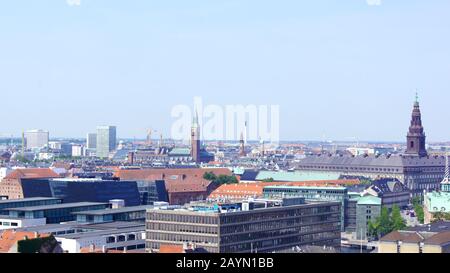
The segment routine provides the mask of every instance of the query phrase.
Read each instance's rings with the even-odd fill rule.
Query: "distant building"
[[[159,252],[165,245],[180,246],[186,244],[194,244],[196,249],[202,249],[207,252],[214,253],[270,253],[307,245],[314,245],[340,248],[340,202],[307,203],[301,198],[284,198],[277,200],[252,200],[236,203],[213,203],[201,204],[193,203],[183,209],[174,209],[147,210],[146,231],[146,252]]]
[[[88,133],[86,139],[86,147],[87,149],[91,149],[95,150],[97,146],[97,133]]]
[[[0,183],[0,196],[5,196],[9,199],[18,199],[25,198],[24,193],[22,186],[22,179],[26,179],[33,178],[37,179],[42,178],[56,178],[61,177],[56,173],[48,168],[29,168],[25,169],[17,169],[10,173],[5,177],[4,177]],[[35,196],[38,197],[44,197],[42,196]]]
[[[110,154],[110,152],[114,151],[116,148],[117,141],[116,136],[116,127],[114,126],[98,126],[97,129],[96,153],[96,156],[100,158],[108,158]]]
[[[441,183],[441,187],[440,191],[436,191],[425,193],[424,200],[424,219],[425,225],[433,221],[435,217],[435,214],[439,213],[450,214],[450,177],[449,160],[447,155],[446,157],[446,169],[444,178]]]
[[[30,130],[24,132],[24,138],[27,150],[28,149],[40,149],[48,146],[49,138],[49,133],[48,131],[40,130]]]
[[[395,205],[401,208],[405,208],[409,205],[410,197],[410,193],[409,189],[398,180],[394,179],[384,178],[386,179],[380,179],[373,181],[371,185],[363,192],[363,196],[364,195],[368,194],[376,197],[380,197],[382,201],[382,206],[386,207],[390,210]]]
[[[407,149],[404,155],[378,155],[370,156],[366,155],[360,156],[329,155],[309,156],[301,160],[297,167],[301,171],[317,171],[337,173],[349,176],[366,177],[371,179],[388,178],[393,178],[397,179],[407,187],[411,192],[411,196],[421,196],[424,190],[431,191],[439,188],[439,184],[444,174],[445,157],[441,156],[429,156],[425,147],[425,135],[421,120],[421,114],[418,100],[416,98],[411,118],[411,122],[407,136]]]
[[[72,148],[72,154],[71,152],[72,157],[80,157],[84,156],[85,152],[84,154],[84,147],[81,145],[73,145]]]
[[[212,182],[203,178],[204,174],[208,172],[213,172],[216,176],[221,175],[232,175],[231,171],[226,168],[190,168],[172,169],[155,169],[129,170],[125,169],[116,171],[114,175],[122,180],[131,180],[138,181],[138,183],[143,183],[146,181],[164,181],[165,186],[170,204],[175,205],[183,205],[191,201],[206,200],[208,196],[215,188]],[[141,185],[145,188],[145,183]]]

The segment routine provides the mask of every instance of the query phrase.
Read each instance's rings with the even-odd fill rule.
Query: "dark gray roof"
[[[426,232],[441,232],[450,231],[450,221],[441,221],[433,223],[432,223],[428,225],[424,225],[415,227],[412,227],[408,229],[409,231]]]
[[[9,208],[3,210],[8,211],[37,211],[41,210],[60,209],[65,208],[80,207],[84,207],[98,205],[109,205],[108,203],[88,202],[79,202],[75,203],[67,203],[51,205],[37,206],[29,207]]]
[[[418,166],[432,166],[441,167],[445,166],[445,156],[431,156],[427,157],[407,156],[396,155],[388,156],[384,155],[378,156],[360,156],[352,157],[354,156],[324,155],[319,156],[309,156],[301,159],[299,164],[300,166],[311,165],[330,165],[354,167],[366,166],[369,167],[386,167],[397,168]]]
[[[75,212],[71,214],[91,215],[105,215],[123,213],[129,212],[146,211],[147,209],[151,209],[155,207],[151,205],[144,205],[142,206],[138,206],[126,207],[115,209],[109,209],[95,210],[76,212]]]
[[[0,200],[0,204],[9,203],[27,202],[37,201],[54,200],[61,200],[60,198],[42,197],[30,197],[32,198],[14,199]]]
[[[379,179],[372,182],[371,188],[376,192],[377,192],[379,197],[382,197],[384,194],[398,192],[408,192],[408,188],[397,179],[383,178],[384,179]]]

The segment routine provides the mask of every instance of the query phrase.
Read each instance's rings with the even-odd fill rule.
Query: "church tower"
[[[426,143],[426,136],[422,124],[420,107],[418,97],[417,93],[412,114],[411,123],[407,137],[407,148],[406,153],[407,155],[418,156],[422,157],[427,156]]]
[[[240,141],[239,156],[243,157],[246,156],[245,145],[244,136],[243,131],[241,134]]]
[[[196,112],[195,116],[193,119],[193,121],[191,129],[191,156],[193,160],[197,163],[200,163],[200,128],[198,120],[198,113]]]

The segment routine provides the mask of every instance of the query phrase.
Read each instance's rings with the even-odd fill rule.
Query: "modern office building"
[[[304,186],[306,187],[288,186],[268,186],[263,188],[263,196],[266,198],[272,198],[295,197],[302,197],[309,201],[318,201],[337,202],[341,202],[341,228],[343,232],[347,225],[345,221],[345,213],[347,205],[348,195],[347,188],[343,187],[312,187]]]
[[[84,211],[74,213],[76,216],[76,221],[80,223],[94,223],[117,222],[117,221],[124,222],[144,222],[146,217],[146,210],[154,208],[154,206],[148,205],[144,206],[122,207],[124,208],[98,210]]]
[[[95,150],[97,146],[97,133],[88,133],[86,139],[86,147],[87,149],[91,149]]]
[[[38,206],[11,208],[5,209],[8,213],[9,217],[15,218],[30,219],[46,219],[46,224],[51,224],[64,222],[75,221],[77,216],[72,213],[74,212],[90,210],[105,209],[111,205],[109,203],[87,202],[79,202],[75,203],[68,203]]]
[[[100,158],[108,158],[110,154],[110,152],[114,151],[116,148],[117,141],[116,136],[116,127],[114,126],[98,126],[97,129],[96,153],[96,156]]]
[[[40,130],[28,130],[23,133],[25,144],[27,149],[40,149],[45,147],[48,146],[49,138],[49,133],[48,131]]]
[[[146,231],[146,252],[159,252],[162,246],[171,245],[179,246],[186,243],[195,245],[195,248],[214,253],[267,253],[281,251],[299,246],[314,245],[334,247],[340,248],[340,218],[341,202],[306,203],[303,198],[284,198],[276,200],[272,199],[252,200],[242,202],[221,204],[217,203],[193,203],[182,209],[147,210]]]
[[[62,203],[62,199],[58,198],[44,197],[35,197],[33,198],[16,199],[8,200],[9,199],[4,200],[0,200],[0,215],[8,215],[7,211],[4,211],[5,209],[23,207],[40,206],[47,205],[60,204]]]
[[[98,178],[60,178],[56,179],[22,179],[21,184],[21,188],[24,198],[35,197],[51,197],[63,199],[64,203],[81,202],[108,202],[114,199],[123,199],[126,206],[136,206],[141,205],[141,200],[139,191],[136,182],[134,181],[103,180]]]

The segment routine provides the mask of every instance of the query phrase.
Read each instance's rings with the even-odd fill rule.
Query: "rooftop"
[[[41,197],[30,197],[32,198],[14,199],[0,200],[0,204],[11,203],[29,202],[38,201],[55,200],[62,200],[59,198]]]
[[[145,205],[143,206],[138,206],[126,207],[115,209],[110,209],[94,210],[77,212],[71,213],[78,215],[78,214],[83,215],[105,215],[123,213],[141,211],[146,211],[147,209],[151,209],[155,207],[151,205]]]
[[[24,169],[17,169],[10,173],[4,178],[7,179],[13,179],[32,178],[56,178],[60,177],[59,175],[52,170],[48,168],[28,168]]]
[[[75,203],[67,203],[50,205],[38,206],[27,207],[13,208],[3,209],[6,211],[35,211],[44,210],[59,209],[68,208],[79,207],[83,207],[99,205],[109,205],[108,203],[88,202],[79,202]]]

